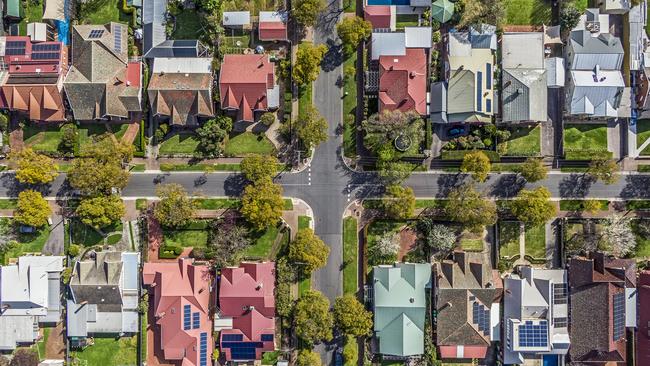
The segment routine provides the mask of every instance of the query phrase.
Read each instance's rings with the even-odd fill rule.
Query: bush
[[[77,141],[77,126],[71,123],[69,123],[62,126],[61,129],[62,133],[62,137],[58,149],[59,151],[65,154],[71,154],[74,152]]]
[[[165,123],[159,125],[154,134],[154,136],[158,142],[163,140],[169,131],[169,125]]]
[[[275,121],[275,114],[270,112],[265,112],[260,118],[260,122],[267,126],[271,126]]]
[[[159,258],[162,259],[176,259],[183,251],[183,247],[172,245],[164,245],[160,247],[159,254]]]
[[[475,150],[456,150],[452,151],[443,151],[441,154],[441,160],[463,160],[464,156]],[[498,153],[494,151],[486,150],[480,150],[486,155],[487,155],[491,162],[500,162],[500,157]]]
[[[8,129],[8,116],[3,112],[1,113],[0,114],[0,130],[3,131],[7,131]]]
[[[72,257],[76,257],[78,254],[79,256],[80,248],[78,245],[74,244],[70,244],[67,251],[67,254]]]

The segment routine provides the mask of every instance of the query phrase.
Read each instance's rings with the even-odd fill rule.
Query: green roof
[[[6,5],[7,3],[6,15],[11,17],[20,18],[20,11],[21,5],[20,0],[7,0]]]
[[[379,352],[386,355],[409,356],[423,354],[424,350],[424,330],[426,315],[426,293],[425,289],[430,287],[431,277],[431,266],[427,264],[397,263],[393,266],[375,266],[373,271],[374,279],[374,325],[375,335],[379,341]]]
[[[432,5],[431,13],[432,11],[432,17],[441,23],[445,23],[451,19],[454,13],[455,8],[454,4],[449,0],[436,0]]]

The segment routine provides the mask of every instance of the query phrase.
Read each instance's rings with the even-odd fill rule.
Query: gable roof
[[[150,50],[162,43],[166,40],[166,32],[165,25],[168,0],[143,0],[142,9],[143,39],[143,56],[148,57]]]
[[[424,49],[418,48],[408,48],[404,56],[381,56],[379,60],[379,90],[380,112],[384,110],[399,110],[406,112],[413,110],[421,115],[425,115],[427,111],[426,90],[427,61]]]
[[[63,269],[63,256],[23,256],[17,259],[19,263],[0,267],[0,294],[3,305],[8,305],[2,312],[2,316],[37,315],[46,315],[48,306],[50,304],[48,278],[50,274],[54,274],[58,277]],[[55,299],[59,300],[57,293]],[[51,305],[59,305],[57,302]]]
[[[365,5],[364,8],[364,19],[368,21],[372,24],[372,29],[394,29],[396,19],[394,11],[394,7],[387,5]]]
[[[431,277],[431,269],[430,264],[397,263],[392,266],[377,266],[373,268],[374,306],[374,330],[379,342],[379,351],[383,354],[399,356],[406,356],[422,354],[424,350],[423,342],[424,338],[425,312],[426,307],[425,288],[430,287]]]
[[[515,121],[548,121],[547,108],[547,71],[543,69],[504,69],[502,76],[502,119],[504,122]]]
[[[288,16],[286,12],[274,11],[259,11],[259,17],[258,32],[260,40],[288,40],[287,27],[287,22]]]
[[[271,99],[272,90],[276,89],[274,66],[269,60],[269,56],[252,54],[242,55],[229,54],[224,57],[220,72],[219,85],[223,109],[238,110],[237,120],[253,121],[253,112],[277,106],[275,100]]]

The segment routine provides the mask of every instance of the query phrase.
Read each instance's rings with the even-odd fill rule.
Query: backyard
[[[106,24],[112,22],[130,23],[131,15],[125,14],[122,10],[122,4],[123,0],[96,0],[98,1],[87,2],[80,7],[80,11],[77,17],[81,24]]]
[[[43,14],[43,2],[41,1],[28,0],[25,2],[26,6],[24,12],[24,17],[21,21],[19,25],[19,34],[23,36],[27,36],[27,24],[34,22],[41,22]]]
[[[505,155],[510,156],[538,156],[541,152],[540,144],[541,144],[541,125],[536,125],[534,126],[527,126],[515,127],[510,129],[511,135],[507,144],[508,149]]]
[[[510,25],[534,25],[551,24],[551,4],[543,0],[505,0],[504,3],[506,11],[506,15],[505,24]]]
[[[637,148],[640,148],[644,142],[650,138],[650,120],[639,120],[636,124]],[[650,144],[646,148],[639,152],[639,155],[650,155]]]
[[[81,351],[73,351],[71,357],[85,362],[88,365],[103,365],[108,366],[135,365],[137,362],[137,336],[116,339],[114,338],[94,338],[94,344]]]
[[[187,39],[195,39],[199,38],[202,28],[201,18],[194,9],[184,9],[175,15],[175,26],[171,38],[180,40]]]
[[[602,124],[566,124],[564,131],[564,149],[567,160],[589,160],[593,159],[594,155],[598,155],[603,154],[611,158],[611,152],[608,151],[607,136],[607,126]]]
[[[280,10],[284,3],[279,0],[254,0],[250,1],[240,0],[225,0],[223,3],[223,11],[250,11],[252,16],[257,16],[259,13],[259,11],[267,11]]]
[[[419,26],[419,15],[417,14],[397,14],[395,23],[396,29],[402,29],[405,27]]]

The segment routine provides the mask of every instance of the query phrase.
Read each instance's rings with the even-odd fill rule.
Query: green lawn
[[[82,351],[72,352],[72,357],[80,360],[84,360],[88,366],[93,365],[118,366],[125,365],[135,365],[137,361],[137,336],[117,339],[111,338],[94,338],[94,345],[88,347]]]
[[[637,148],[639,148],[646,140],[650,139],[650,120],[639,120],[637,123]],[[650,155],[650,146],[644,149],[644,150],[640,152],[640,155]]]
[[[299,89],[298,111],[298,115],[302,117],[308,108],[313,105],[312,100],[312,96],[313,92],[312,87],[312,83],[309,84]]]
[[[499,234],[500,256],[510,258],[516,255],[519,255],[519,247],[520,223],[513,221],[503,221],[499,223]]]
[[[163,155],[178,154],[193,154],[196,150],[198,146],[199,142],[194,134],[190,133],[178,133],[164,140],[160,145],[159,149],[159,153]]]
[[[25,9],[24,17],[21,21],[19,25],[19,34],[23,36],[27,36],[27,24],[34,22],[42,22],[43,12],[43,1],[26,0],[27,7]]]
[[[53,328],[49,327],[44,327],[43,330],[43,337],[37,344],[39,354],[39,358],[42,360],[46,358],[45,349],[45,345]]]
[[[517,163],[492,163],[491,166],[491,171],[494,172],[520,172],[523,164]]]
[[[584,204],[585,200],[560,200],[560,210],[565,211],[584,211]],[[607,211],[609,202],[608,200],[598,200],[599,206],[600,204],[599,211]]]
[[[305,279],[304,279],[298,283],[298,289],[299,297],[301,296],[309,290],[311,289],[311,278],[307,278]]]
[[[225,0],[223,3],[223,11],[250,11],[252,16],[257,16],[260,11],[266,11],[279,10],[283,3],[278,0]]]
[[[273,244],[280,234],[280,227],[276,226],[272,226],[263,232],[252,232],[251,234],[254,239],[254,243],[245,250],[243,254],[245,258],[250,258],[273,259]]]
[[[164,229],[164,237],[165,245],[179,246],[182,247],[205,248],[207,245],[208,235],[208,231],[204,229],[190,229],[170,230]]]
[[[262,359],[261,361],[262,365],[276,365],[278,359],[282,352],[278,351],[274,351],[272,352],[266,352],[262,354]]]
[[[72,243],[85,246],[92,246],[97,245],[102,243],[104,238],[101,234],[91,227],[84,224],[78,220],[71,220],[70,224],[72,233]]]
[[[481,252],[484,250],[484,245],[483,240],[481,236],[467,231],[462,233],[460,240],[460,246],[463,251]]]
[[[634,220],[632,226],[632,228],[635,234],[637,243],[635,254],[636,258],[650,258],[650,237],[644,236],[640,231],[638,226],[639,220]]]
[[[306,229],[309,228],[310,223],[311,221],[311,217],[307,216],[299,216],[298,219],[298,230]]]
[[[343,136],[344,142],[344,152],[347,157],[354,157],[356,154],[356,132],[354,120],[347,116],[352,116],[353,119],[356,113],[357,97],[357,85],[354,76],[344,84],[344,93],[348,94],[344,96],[343,103],[344,132]],[[355,51],[349,58],[344,61],[343,69],[354,68],[356,74],[356,66],[357,54]]]
[[[535,126],[523,126],[510,129],[511,133],[511,136],[507,143],[508,149],[506,155],[513,156],[535,156],[540,155],[541,149],[541,128],[540,124]]]
[[[57,152],[62,138],[62,133],[58,125],[38,125],[31,123],[23,127],[23,137],[25,145],[30,146],[33,150],[41,152]]]
[[[230,138],[226,144],[224,152],[226,156],[231,156],[242,157],[250,154],[275,155],[275,148],[268,138],[264,134],[258,135],[249,132],[245,132]]]
[[[343,222],[343,261],[344,265],[343,270],[343,290],[344,294],[352,294],[356,293],[358,287],[357,283],[358,277],[358,246],[357,223],[357,219],[353,217],[346,217]]]
[[[592,159],[595,153],[603,153],[608,154],[607,145],[607,126],[602,124],[566,124],[564,131],[564,148],[567,159],[578,160],[588,160]]]
[[[81,7],[82,11],[76,18],[79,19],[80,24],[106,24],[110,22],[114,22],[129,23],[132,17],[122,12],[122,0],[101,0],[99,1],[92,2],[92,6],[88,7]]]
[[[525,253],[535,258],[543,259],[546,258],[546,246],[545,229],[545,225],[542,225],[531,227],[526,226],[525,231]]]
[[[444,199],[416,199],[416,209],[435,208],[443,208],[445,201]]]
[[[224,209],[231,208],[239,208],[241,203],[240,199],[222,198],[214,198],[206,199],[198,198],[194,200],[197,205],[199,209],[212,210]]]
[[[398,14],[397,16],[396,14],[396,19],[395,23],[396,29],[402,29],[405,27],[411,27],[418,26],[418,22],[419,16],[418,14]]]
[[[107,125],[102,123],[91,123],[89,124],[82,124],[78,129],[78,134],[80,150],[84,151],[85,148],[91,144],[100,136],[108,132],[112,133],[118,141],[123,136],[128,128],[128,124],[111,125]]]
[[[176,16],[176,22],[174,31],[171,37],[173,39],[196,39],[200,36],[202,29],[201,18],[194,9],[185,9]]]
[[[509,25],[534,25],[551,24],[551,5],[543,0],[505,0],[504,4],[506,11],[506,16],[505,23]]]
[[[23,233],[17,233],[16,238],[17,244],[13,246],[4,253],[4,263],[6,264],[10,258],[17,258],[26,253],[40,253],[42,250],[49,236],[50,232],[49,228],[45,228],[31,234]],[[10,223],[10,219],[6,218],[1,218],[6,223]],[[18,229],[16,226],[16,232]]]

